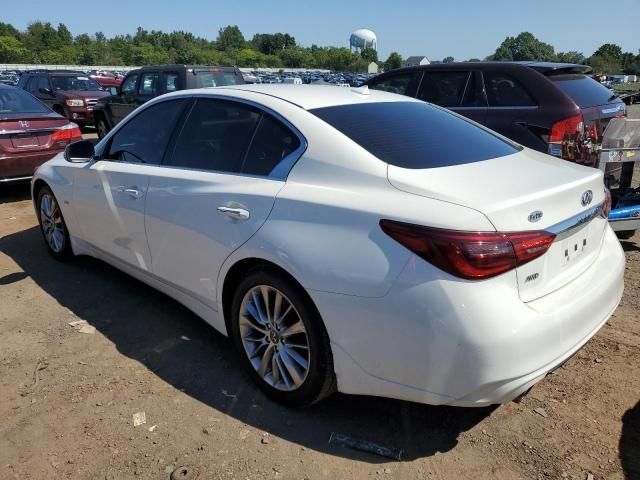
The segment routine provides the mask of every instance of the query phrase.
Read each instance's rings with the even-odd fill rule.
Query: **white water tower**
[[[350,34],[350,51],[358,53],[367,48],[372,48],[377,51],[377,38],[374,32],[368,29],[359,29]]]

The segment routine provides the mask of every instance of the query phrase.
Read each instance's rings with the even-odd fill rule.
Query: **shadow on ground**
[[[627,480],[636,480],[640,479],[640,401],[636,405],[625,413],[622,420],[623,424],[619,448],[620,454],[620,458],[624,474]]]
[[[88,258],[78,258],[69,264],[58,263],[48,255],[37,227],[0,238],[0,250],[10,257],[42,288],[62,305],[93,325],[112,341],[121,353],[138,361],[175,388],[221,412],[253,426],[305,447],[334,455],[375,463],[388,460],[373,455],[330,445],[327,441],[333,431],[404,450],[406,459],[413,459],[451,450],[457,445],[458,435],[489,416],[493,408],[469,409],[434,407],[380,398],[335,395],[318,405],[306,410],[290,410],[272,402],[261,393],[241,369],[231,342],[185,308],[164,295],[99,261]],[[0,285],[23,279],[22,275],[11,274],[0,279]]]
[[[17,202],[30,199],[31,195],[30,190],[30,184],[27,180],[23,182],[13,183],[0,183],[0,204]]]

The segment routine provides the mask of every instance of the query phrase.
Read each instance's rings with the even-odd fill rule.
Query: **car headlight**
[[[67,106],[72,107],[80,107],[84,106],[84,101],[80,99],[67,99],[65,102]]]

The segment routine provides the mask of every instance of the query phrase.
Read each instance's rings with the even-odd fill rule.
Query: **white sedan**
[[[48,249],[58,260],[81,254],[95,256],[175,298],[219,331],[232,337],[247,371],[268,395],[289,405],[307,406],[335,392],[384,396],[433,404],[477,406],[504,402],[517,397],[579,350],[605,323],[618,304],[623,290],[624,254],[606,219],[610,205],[601,172],[529,150],[450,112],[416,100],[384,92],[322,86],[248,85],[240,87],[182,91],[159,97],[136,110],[94,147],[88,142],[77,143],[39,169],[31,182],[35,207]]]

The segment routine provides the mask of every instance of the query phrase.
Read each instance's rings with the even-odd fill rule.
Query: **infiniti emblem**
[[[24,128],[28,128],[29,126],[29,122],[25,120],[20,120],[19,123],[20,127]]]
[[[593,193],[591,190],[587,190],[582,194],[581,201],[582,206],[586,206],[590,204],[593,198]]]

